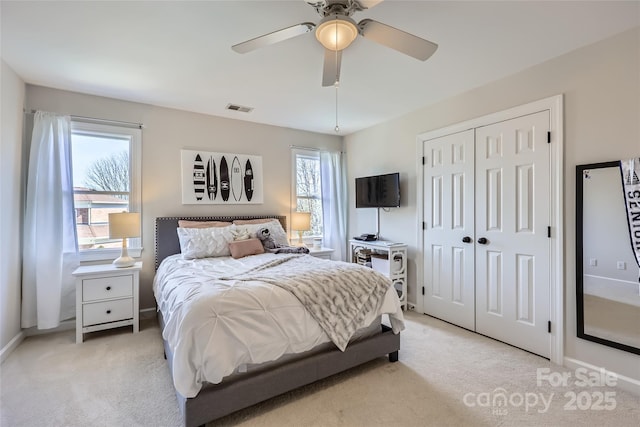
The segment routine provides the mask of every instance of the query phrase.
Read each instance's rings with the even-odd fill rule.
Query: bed
[[[185,426],[199,426],[278,395],[349,369],[377,358],[387,356],[391,362],[398,361],[402,312],[389,314],[392,328],[380,322],[380,313],[368,314],[362,323],[375,319],[368,327],[359,328],[342,352],[338,347],[332,335],[328,342],[317,338],[312,348],[300,347],[293,353],[287,353],[272,361],[256,363],[252,360],[242,364],[229,374],[228,369],[217,368],[218,363],[203,362],[203,366],[196,366],[195,360],[201,360],[205,350],[194,356],[195,350],[185,350],[178,342],[201,342],[196,338],[204,327],[181,330],[174,324],[189,324],[187,320],[176,321],[176,311],[167,302],[179,287],[157,284],[176,270],[182,262],[180,242],[176,231],[179,220],[200,221],[226,221],[276,218],[286,231],[286,216],[250,216],[212,217],[156,217],[155,238],[155,266],[157,273],[154,279],[154,292],[158,301],[158,317],[163,336],[165,354],[173,377],[180,409],[182,413]],[[224,258],[212,267],[204,263],[210,260],[196,260],[190,264],[198,265],[200,270],[216,271],[241,262],[250,267],[255,263],[261,269],[268,264],[300,263],[333,262],[325,260],[317,260],[307,255],[279,255],[265,254],[246,257],[246,261]],[[183,382],[185,368],[198,378],[198,386]],[[213,375],[222,379],[209,382],[205,375]],[[387,292],[384,303],[389,311],[389,297]],[[170,290],[163,294],[159,291],[163,286]],[[248,277],[248,283],[255,283],[255,277]],[[210,366],[216,366],[217,371],[210,373]],[[187,364],[184,360],[186,355],[191,358]],[[261,352],[251,349],[250,355]],[[207,347],[204,343],[193,347]],[[220,277],[225,278],[223,273],[215,273]],[[285,290],[279,292],[283,295],[289,293]],[[240,275],[231,278],[242,280]],[[191,329],[196,330],[191,337]]]

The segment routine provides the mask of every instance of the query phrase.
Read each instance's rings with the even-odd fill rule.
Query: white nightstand
[[[83,334],[90,332],[131,325],[135,334],[139,331],[139,273],[142,267],[142,262],[136,262],[133,267],[118,268],[110,264],[80,266],[72,273],[76,278],[76,343],[83,343]]]
[[[308,248],[310,252],[308,254],[318,258],[328,259],[330,260],[332,255],[334,251],[334,249],[324,247],[320,248],[320,249],[309,246]]]

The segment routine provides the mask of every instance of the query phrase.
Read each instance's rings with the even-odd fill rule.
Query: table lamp
[[[112,239],[122,238],[122,244],[121,255],[113,261],[113,265],[120,268],[133,266],[135,264],[135,260],[128,255],[127,246],[127,238],[138,237],[140,236],[140,213],[121,212],[123,213],[112,213],[108,215],[109,219],[109,238]]]
[[[302,237],[303,232],[311,229],[311,212],[293,212],[291,219],[291,228],[298,231],[298,239],[297,246],[304,246],[303,242]]]

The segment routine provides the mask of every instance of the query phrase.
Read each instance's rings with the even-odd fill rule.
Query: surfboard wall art
[[[205,187],[205,171],[203,163],[200,155],[196,154],[193,164],[193,188],[196,199],[198,201],[202,200],[204,195]]]
[[[263,204],[262,161],[262,156],[189,150],[181,150],[182,192],[182,204]]]

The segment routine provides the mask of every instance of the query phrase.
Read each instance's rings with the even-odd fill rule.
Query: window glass
[[[122,245],[122,239],[109,239],[108,214],[113,213],[138,211],[139,194],[133,194],[132,189],[139,189],[139,169],[133,160],[140,161],[135,153],[140,143],[140,130],[87,123],[72,122],[72,166],[78,247],[80,251],[86,255],[91,252],[93,259],[106,259],[113,256],[113,250],[119,250]],[[140,247],[139,239],[129,239],[128,247]]]
[[[311,212],[311,230],[303,232],[303,236],[321,236],[323,228],[322,213],[321,179],[319,154],[316,152],[300,150],[294,151],[294,194],[295,198],[294,205],[299,212]]]

